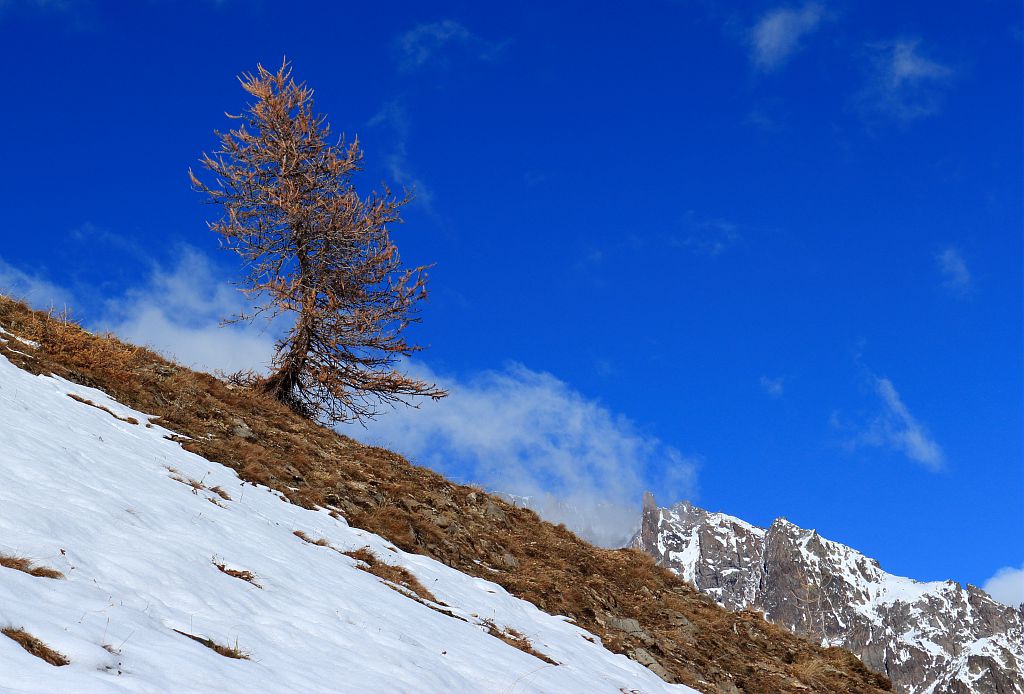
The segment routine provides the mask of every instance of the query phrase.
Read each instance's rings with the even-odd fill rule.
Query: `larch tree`
[[[253,99],[242,115],[228,116],[242,122],[227,133],[216,131],[220,149],[201,158],[201,163],[215,178],[207,185],[189,170],[193,187],[223,209],[223,215],[208,226],[221,237],[222,244],[242,257],[247,274],[240,284],[254,308],[231,321],[294,314],[294,324],[277,343],[271,374],[256,381],[260,388],[305,416],[333,423],[377,416],[383,404],[407,403],[419,395],[437,399],[447,395],[441,388],[397,371],[398,361],[423,349],[402,337],[407,326],[419,321],[418,303],[426,297],[426,267],[404,268],[390,233],[410,195],[396,196],[386,187],[363,198],[354,189],[353,175],[362,169],[363,154],[357,138],[348,144],[343,137],[334,140],[325,116],[313,111],[313,89],[295,81],[287,61],[274,73],[259,65],[256,72],[239,76],[240,85]]]

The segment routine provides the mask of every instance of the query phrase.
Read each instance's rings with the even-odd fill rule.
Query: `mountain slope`
[[[470,577],[424,556],[405,553],[378,536],[350,527],[343,519],[284,502],[272,489],[243,483],[233,471],[188,452],[166,437],[171,433],[96,391],[56,378],[33,376],[0,357],[0,451],[5,481],[0,487],[0,554],[30,556],[65,575],[62,581],[0,567],[0,625],[23,629],[71,660],[67,667],[54,667],[29,655],[10,640],[0,638],[0,686],[25,691],[424,691],[666,691],[694,691],[666,683],[642,665],[606,650],[586,631],[512,596],[495,584]],[[360,569],[360,558],[402,568],[417,578],[406,582],[428,598]],[[241,649],[249,660],[224,657],[185,634]],[[557,665],[516,648],[490,632],[524,636],[534,651]]]
[[[873,692],[889,690],[885,678],[869,671],[848,650],[820,647],[766,622],[758,614],[726,611],[639,551],[596,549],[563,528],[541,521],[534,512],[515,507],[476,488],[457,485],[384,449],[370,447],[298,417],[276,402],[219,379],[175,365],[149,351],[104,336],[88,334],[71,323],[42,314],[0,297],[0,326],[39,344],[31,347],[14,340],[0,343],[0,354],[24,370],[39,374],[55,373],[75,383],[98,388],[135,410],[160,416],[156,423],[173,432],[185,450],[228,467],[247,483],[266,485],[298,507],[329,510],[353,526],[375,533],[405,552],[430,558],[470,576],[490,581],[549,614],[565,615],[600,639],[607,650],[627,655],[668,681],[682,682],[704,692]]]
[[[999,694],[1024,692],[1024,612],[999,604],[974,586],[963,588],[953,581],[923,583],[885,573],[876,562],[851,549],[779,518],[766,530],[721,513],[711,513],[684,502],[667,509],[657,507],[649,495],[645,498],[642,528],[631,544],[653,555],[660,565],[670,568],[728,609],[757,609],[769,620],[797,633],[851,649],[870,667],[887,675],[898,690],[910,693],[994,692]]]

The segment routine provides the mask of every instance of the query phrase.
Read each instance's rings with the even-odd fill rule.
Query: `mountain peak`
[[[657,508],[656,500],[652,492],[646,490],[643,496],[642,508],[646,511]]]
[[[911,694],[953,694],[965,691],[996,694],[1024,692],[1024,612],[1001,605],[975,586],[961,587],[955,581],[923,582],[886,573],[875,560],[780,517],[766,530],[725,514],[713,513],[684,502],[665,509],[645,509],[644,523],[630,545],[651,553],[660,565],[670,568],[728,609],[756,609],[770,621],[827,645],[840,645],[853,651],[871,668],[888,676],[898,690]]]

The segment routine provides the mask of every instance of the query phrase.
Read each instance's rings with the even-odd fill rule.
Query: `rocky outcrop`
[[[780,518],[765,530],[724,514],[712,513],[683,502],[667,509],[657,507],[652,496],[645,496],[641,529],[630,544],[653,555],[659,564],[675,571],[722,605],[733,610],[749,608],[762,612],[767,620],[827,645],[838,645],[855,652],[869,668],[888,676],[897,690],[911,694],[1024,693],[1024,612],[998,603],[974,586],[963,587],[952,581],[924,583],[885,573],[875,560]]]

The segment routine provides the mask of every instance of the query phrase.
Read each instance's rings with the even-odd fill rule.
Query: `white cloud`
[[[446,60],[442,54],[443,50],[452,46],[461,46],[473,52],[480,59],[491,59],[497,56],[504,47],[504,44],[491,42],[479,37],[462,24],[449,19],[440,21],[421,24],[399,36],[396,42],[399,54],[399,67],[404,70],[412,70],[424,67],[430,63],[445,64]]]
[[[1012,567],[1005,567],[1000,569],[983,584],[982,589],[997,601],[1013,607],[1021,606],[1024,602],[1024,565],[1018,568]]]
[[[784,393],[784,377],[779,377],[773,378],[765,376],[761,376],[760,380],[760,384],[763,390],[769,395],[776,398],[781,397]]]
[[[860,106],[866,113],[886,115],[902,121],[909,121],[935,113],[941,106],[943,94],[954,74],[952,69],[922,55],[919,49],[920,39],[905,39],[869,45],[871,71],[868,83],[859,95]]]
[[[221,325],[221,319],[230,318],[248,308],[245,298],[236,288],[218,277],[208,258],[194,249],[183,247],[175,265],[169,269],[155,266],[145,284],[130,290],[122,297],[108,301],[103,322],[119,336],[134,343],[147,345],[185,365],[208,371],[218,369],[229,372],[245,369],[266,370],[274,351],[274,339],[264,322]]]
[[[23,301],[38,309],[45,310],[50,308],[61,309],[71,304],[71,294],[65,289],[51,282],[40,275],[28,273],[9,264],[0,257],[0,293],[15,299]]]
[[[937,265],[944,278],[944,286],[951,291],[958,294],[964,294],[971,288],[972,277],[960,252],[956,248],[948,247],[936,254],[935,259]]]
[[[432,191],[415,172],[408,155],[408,142],[411,125],[406,108],[401,101],[396,99],[386,103],[367,123],[371,126],[387,126],[393,131],[395,139],[392,151],[386,155],[385,162],[388,172],[393,181],[404,188],[414,192],[414,203],[419,205],[432,216],[438,218],[433,204],[434,198]]]
[[[737,246],[743,240],[738,225],[726,219],[716,218],[703,219],[697,217],[692,210],[687,212],[684,223],[688,230],[687,236],[675,243],[695,253],[716,257]]]
[[[450,397],[438,402],[423,402],[420,409],[389,412],[362,431],[345,431],[353,436],[398,450],[417,462],[468,482],[479,483],[492,490],[533,497],[531,505],[550,521],[562,522],[590,540],[606,546],[621,545],[638,526],[642,492],[652,486],[660,496],[682,498],[693,493],[695,463],[670,446],[639,431],[634,423],[585,397],[557,378],[514,363],[502,370],[480,373],[466,380],[440,377],[419,363],[413,366],[413,374],[449,388]]]
[[[119,296],[108,298],[99,313],[100,318],[86,326],[92,329],[110,330],[127,341],[145,345],[185,365],[208,371],[219,369],[229,372],[245,369],[266,370],[274,351],[274,339],[264,323],[241,323],[221,326],[221,320],[235,315],[247,307],[244,296],[227,282],[219,278],[209,259],[195,249],[182,247],[175,265],[169,269],[154,264],[149,276],[142,285],[129,289]],[[40,309],[76,307],[74,292],[38,275],[29,274],[12,266],[0,259],[0,291]]]
[[[853,443],[888,448],[897,452],[933,471],[941,470],[945,463],[945,457],[941,448],[924,426],[913,416],[890,380],[872,375],[875,390],[882,403],[882,410],[864,429]]]
[[[769,71],[777,69],[794,53],[799,50],[802,38],[816,31],[824,17],[823,7],[816,3],[808,3],[799,8],[776,8],[763,15],[750,32],[751,59],[760,70]]]

